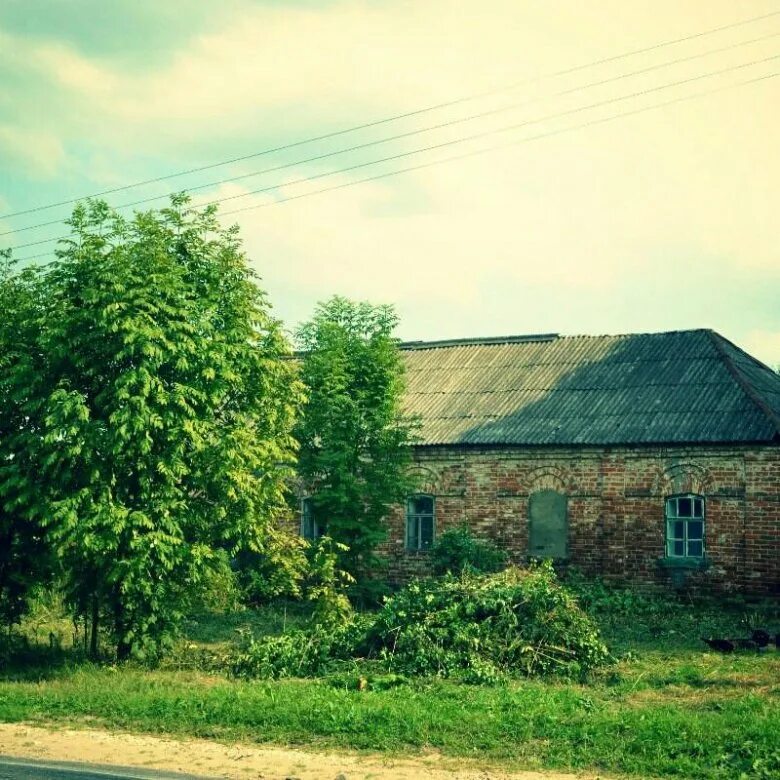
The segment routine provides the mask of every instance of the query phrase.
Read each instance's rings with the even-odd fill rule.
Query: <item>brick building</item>
[[[422,491],[390,515],[390,537],[383,548],[395,581],[428,571],[426,548],[442,530],[464,523],[506,548],[518,563],[533,557],[551,557],[591,573],[636,582],[679,586],[690,584],[755,593],[780,593],[780,376],[711,330],[653,334],[592,337],[535,336],[403,344],[408,384],[406,408],[421,420],[421,441],[414,456]]]

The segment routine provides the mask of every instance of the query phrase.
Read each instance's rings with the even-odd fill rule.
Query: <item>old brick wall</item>
[[[696,493],[705,496],[705,547],[710,566],[705,570],[685,572],[686,585],[718,590],[737,590],[749,593],[780,594],[780,446],[751,447],[705,447],[542,449],[494,448],[419,448],[415,465],[422,491],[436,496],[436,533],[465,522],[476,532],[506,548],[517,563],[527,560],[529,495],[550,488],[568,496],[569,563],[590,574],[651,585],[670,585],[671,571],[658,565],[665,552],[664,497],[681,493]],[[389,518],[390,536],[382,551],[388,558],[390,578],[397,582],[428,571],[428,554],[405,550],[405,508],[396,507]]]

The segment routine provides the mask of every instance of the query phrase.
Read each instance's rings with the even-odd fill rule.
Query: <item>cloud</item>
[[[33,131],[13,125],[0,123],[0,157],[15,161],[23,165],[29,175],[40,177],[45,176],[50,176],[59,169],[66,159],[66,153],[59,138],[55,134],[38,131]]]
[[[30,64],[61,87],[92,100],[99,100],[104,96],[113,94],[125,86],[121,78],[106,67],[92,61],[65,45],[49,42],[32,46],[28,54]]]
[[[774,53],[772,40],[565,96],[552,93],[766,33],[768,23],[585,70],[458,106],[182,180],[178,186],[260,169],[492,108],[538,100],[501,114],[325,161],[214,188],[202,200],[278,184],[275,192],[225,203],[224,212],[249,203],[262,203],[505,142],[519,141],[514,147],[228,217],[241,223],[247,247],[285,316],[292,321],[308,314],[314,301],[337,293],[398,303],[410,337],[534,330],[582,332],[710,326],[738,339],[752,332],[775,333],[780,323],[771,302],[780,287],[780,254],[773,225],[780,196],[780,158],[775,154],[779,79],[580,129],[576,125],[770,71],[771,64],[526,126],[521,129],[305,184],[291,184],[295,179],[609,99]],[[0,103],[0,144],[21,169],[63,174],[63,156],[77,148],[79,172],[96,189],[273,146],[511,83],[735,20],[734,4],[725,0],[682,8],[672,0],[632,4],[604,0],[597,14],[569,3],[491,0],[481,5],[453,0],[389,3],[345,1],[324,4],[233,3],[225,13],[214,12],[189,38],[178,38],[153,67],[136,67],[53,38],[5,35],[0,41],[0,66],[13,76]],[[536,134],[574,128],[543,140],[525,141]],[[742,16],[772,9],[758,0]]]
[[[119,77],[107,67],[83,54],[70,45],[51,39],[38,39],[28,35],[12,34],[0,29],[0,66],[5,70],[35,75],[55,88],[63,88],[73,93],[74,97],[100,98],[119,86]]]

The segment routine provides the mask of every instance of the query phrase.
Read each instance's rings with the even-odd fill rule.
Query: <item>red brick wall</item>
[[[710,589],[780,594],[780,446],[748,447],[680,447],[627,449],[623,448],[567,450],[440,448],[420,448],[415,459],[423,491],[436,495],[436,533],[463,523],[507,549],[516,562],[526,561],[528,498],[536,490],[555,489],[568,495],[569,562],[588,573],[642,584],[669,585],[671,572],[658,564],[665,546],[664,496],[687,492],[705,495],[705,546],[710,565],[707,570],[687,572],[687,584]],[[403,507],[397,507],[389,517],[390,536],[382,551],[388,557],[390,578],[398,582],[428,570],[427,554],[405,551]]]

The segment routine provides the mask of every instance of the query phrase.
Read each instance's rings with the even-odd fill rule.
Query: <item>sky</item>
[[[713,328],[772,366],[780,366],[780,153],[780,75],[780,48],[780,13],[713,33],[708,31],[780,10],[777,1],[689,0],[362,0],[304,1],[4,0],[0,3],[0,229],[0,246],[16,246],[62,235],[62,224],[22,231],[26,227],[67,218],[71,204],[10,218],[16,212],[244,156],[443,103],[453,104],[334,137],[105,196],[115,206],[160,195],[144,208],[163,205],[166,193],[200,185],[195,203],[224,198],[222,220],[240,224],[248,257],[269,293],[275,312],[290,329],[310,316],[317,302],[336,294],[395,305],[400,316],[399,337],[411,340],[540,333],[597,334]],[[50,243],[14,250],[20,259],[48,253]]]

